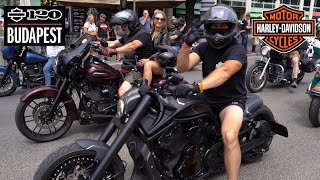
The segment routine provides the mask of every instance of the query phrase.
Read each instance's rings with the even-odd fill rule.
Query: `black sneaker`
[[[291,85],[291,87],[296,88],[297,88],[297,82],[295,80]]]

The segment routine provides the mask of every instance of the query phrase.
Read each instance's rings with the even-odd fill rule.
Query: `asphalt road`
[[[289,138],[275,136],[270,149],[263,157],[260,161],[250,164],[241,165],[240,175],[240,179],[247,180],[293,180],[297,179],[316,180],[320,179],[320,158],[319,154],[320,144],[320,128],[313,128],[309,122],[308,117],[308,111],[310,99],[304,92],[313,76],[313,72],[304,78],[297,89],[293,89],[287,85],[268,84],[262,92],[257,94],[263,98],[264,102],[272,111],[276,119],[287,127],[289,131]],[[33,142],[25,138],[17,129],[14,120],[15,109],[19,101],[19,97],[26,91],[20,89],[10,96],[0,98],[0,179],[13,180],[31,180],[38,166],[45,157],[54,150],[61,146],[72,142],[76,139],[83,138],[87,138],[96,139],[104,128],[104,125],[96,125],[80,126],[76,121],[67,134],[60,139],[55,141],[41,144]],[[125,147],[119,154],[128,164],[127,168],[126,179],[129,179],[133,164]],[[189,82],[200,79],[202,73],[198,70],[183,74]],[[226,178],[225,172],[210,178],[221,180]],[[249,57],[249,62],[252,63],[256,57]]]

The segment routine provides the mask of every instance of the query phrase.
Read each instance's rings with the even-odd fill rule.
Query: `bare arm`
[[[89,32],[88,29],[89,28],[84,27],[83,30],[84,28],[84,33],[86,34],[93,35],[97,35],[93,32]]]
[[[171,38],[169,39],[173,40],[179,37],[177,36],[179,35],[173,35],[169,37]]]
[[[145,25],[146,21],[147,21],[148,17],[144,17],[144,20],[140,22],[142,24],[140,25]]]
[[[138,48],[143,46],[143,43],[142,42],[138,40],[135,40],[131,42],[127,44],[126,44],[123,46],[116,48],[116,51],[119,53],[128,53],[132,52]],[[116,41],[118,41],[117,39]]]
[[[122,46],[122,45],[119,40],[114,40],[116,41],[108,41],[108,47],[112,48],[116,48]]]
[[[176,67],[178,72],[185,72],[190,70],[194,68],[200,61],[200,56],[196,53],[190,53],[190,47],[185,47],[187,46],[183,45],[177,57],[177,65]]]
[[[229,78],[241,69],[242,65],[239,61],[233,60],[227,60],[227,61],[223,63],[223,65],[212,72],[206,77],[202,80],[203,91],[204,90],[211,89],[219,86],[226,82]]]

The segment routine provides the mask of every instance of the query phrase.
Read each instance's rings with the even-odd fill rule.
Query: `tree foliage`
[[[185,30],[187,30],[192,26],[194,15],[194,7],[197,1],[198,0],[188,0],[185,2],[186,6],[186,13],[185,17],[186,21],[186,26]]]

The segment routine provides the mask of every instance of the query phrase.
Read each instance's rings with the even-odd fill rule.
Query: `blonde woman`
[[[84,25],[84,34],[88,35],[87,36],[87,39],[91,41],[96,41],[98,39],[97,36],[97,30],[96,26],[94,22],[94,17],[91,13],[90,15],[88,15],[86,22]]]
[[[167,17],[165,13],[163,11],[157,10],[153,16],[151,20],[151,29],[152,27],[151,33],[153,49],[154,53],[156,52],[159,45],[170,45],[169,43],[170,39],[169,38],[169,34],[167,30]],[[143,59],[136,63],[140,66],[144,66],[144,68],[143,77],[147,79],[148,81],[148,85],[150,85],[152,81],[152,76],[153,74],[157,75],[161,75],[164,73],[164,69],[157,60]]]

